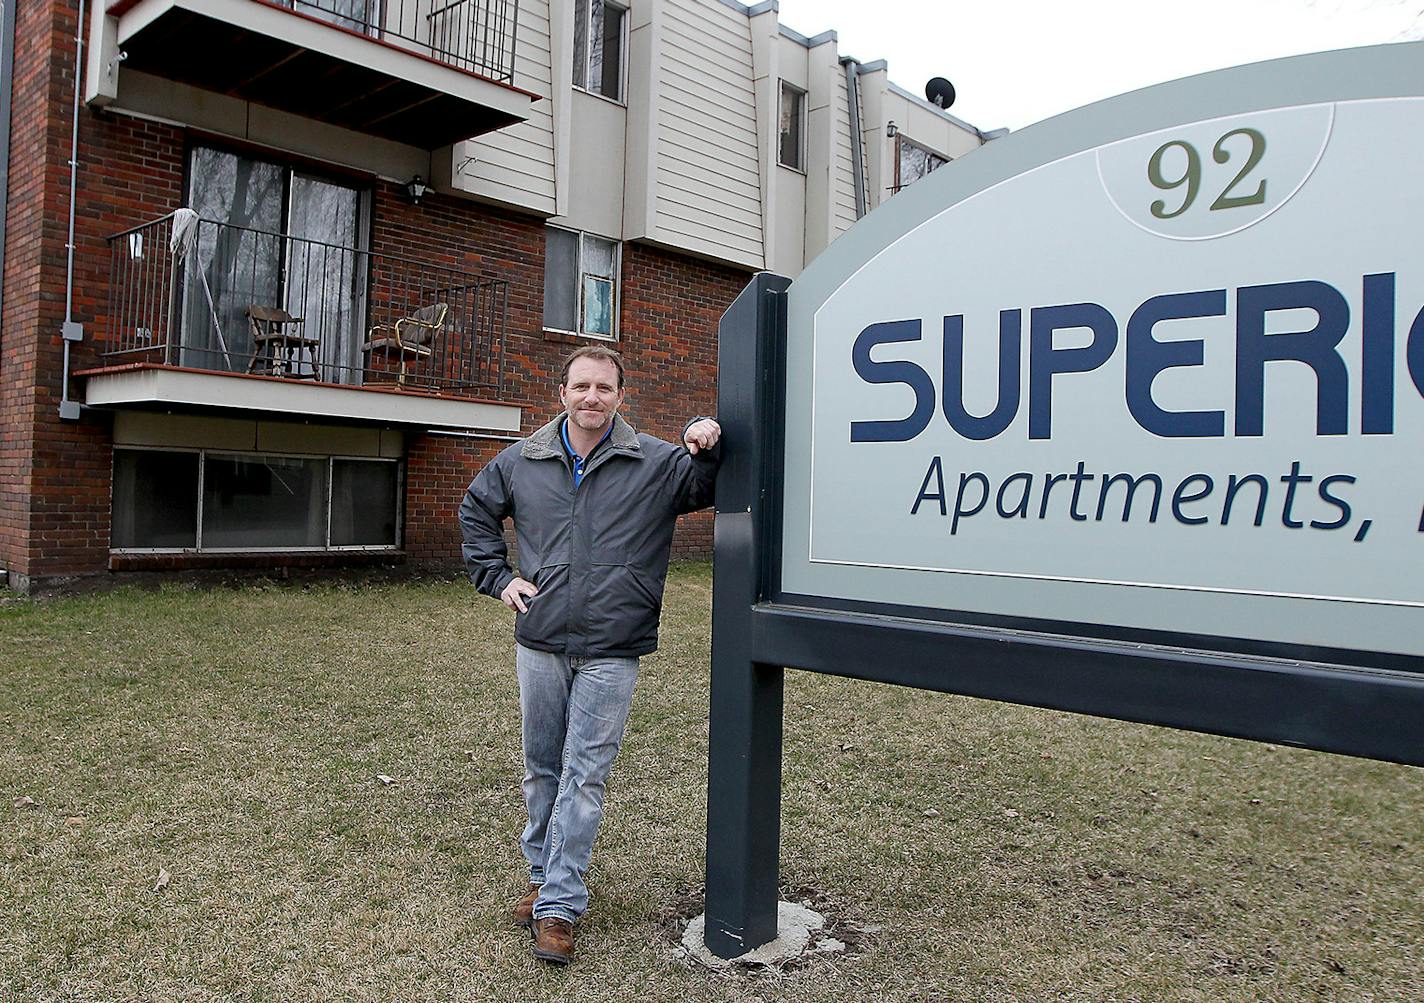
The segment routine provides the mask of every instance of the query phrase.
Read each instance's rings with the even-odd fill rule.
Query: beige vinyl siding
[[[856,210],[854,163],[852,153],[852,139],[849,118],[849,106],[847,86],[843,66],[838,73],[832,124],[836,138],[835,157],[832,174],[832,191],[834,227],[836,234],[846,231],[857,221]]]
[[[654,237],[662,243],[758,267],[762,265],[762,220],[757,127],[749,23],[746,16],[722,4],[703,0],[669,0],[664,21],[657,96],[659,103],[656,165]]]
[[[515,85],[542,97],[532,105],[529,120],[465,143],[456,148],[454,186],[478,195],[546,214],[555,213],[554,137],[549,0],[521,0],[516,44]]]
[[[966,131],[935,112],[919,104],[894,95],[900,106],[898,122],[902,123],[901,131],[914,141],[940,155],[953,160],[978,147],[980,142],[974,134]]]

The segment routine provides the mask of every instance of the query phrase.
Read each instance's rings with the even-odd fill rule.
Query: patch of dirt
[[[225,589],[236,590],[287,588],[306,590],[321,587],[362,588],[461,581],[465,574],[456,564],[408,563],[385,554],[363,555],[350,552],[331,559],[324,554],[293,558],[291,564],[273,567],[247,555],[210,556],[194,559],[195,566],[179,569],[123,570],[76,576],[54,576],[16,586],[21,601],[44,601],[104,593],[124,586],[151,592],[167,586],[197,589]],[[214,567],[196,566],[197,562],[211,560]],[[0,570],[0,587],[4,587],[4,572]]]
[[[705,911],[704,886],[700,886],[693,888],[679,888],[672,897],[654,917],[654,923],[661,936],[669,945],[680,946],[686,927],[691,920]]]

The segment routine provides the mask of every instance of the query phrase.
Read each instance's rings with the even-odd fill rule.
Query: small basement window
[[[119,448],[114,453],[111,549],[126,552],[224,552],[394,549],[399,546],[400,466],[397,460],[328,456],[323,457],[236,453],[220,451]]]
[[[184,549],[196,546],[200,457],[198,453],[155,450],[115,450],[114,457],[111,544],[115,550],[144,549]]]

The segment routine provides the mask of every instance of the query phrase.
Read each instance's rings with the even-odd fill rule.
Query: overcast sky
[[[1090,102],[1152,84],[1219,68],[1295,54],[1424,37],[1420,0],[1059,0],[780,0],[780,23],[809,37],[830,29],[837,31],[840,53],[863,61],[888,60],[890,80],[920,96],[929,77],[944,76],[953,81],[959,96],[951,112],[982,129],[1017,128]]]

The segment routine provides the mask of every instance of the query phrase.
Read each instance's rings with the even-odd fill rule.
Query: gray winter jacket
[[[514,626],[517,640],[526,647],[578,657],[643,655],[654,650],[676,516],[712,504],[718,450],[691,455],[686,449],[636,431],[617,415],[611,434],[589,457],[581,483],[575,488],[570,460],[561,442],[562,415],[527,438],[508,447],[479,472],[467,491],[459,511],[465,565],[478,591],[497,598],[514,577],[501,529],[505,517],[514,517],[522,575],[540,588]]]

